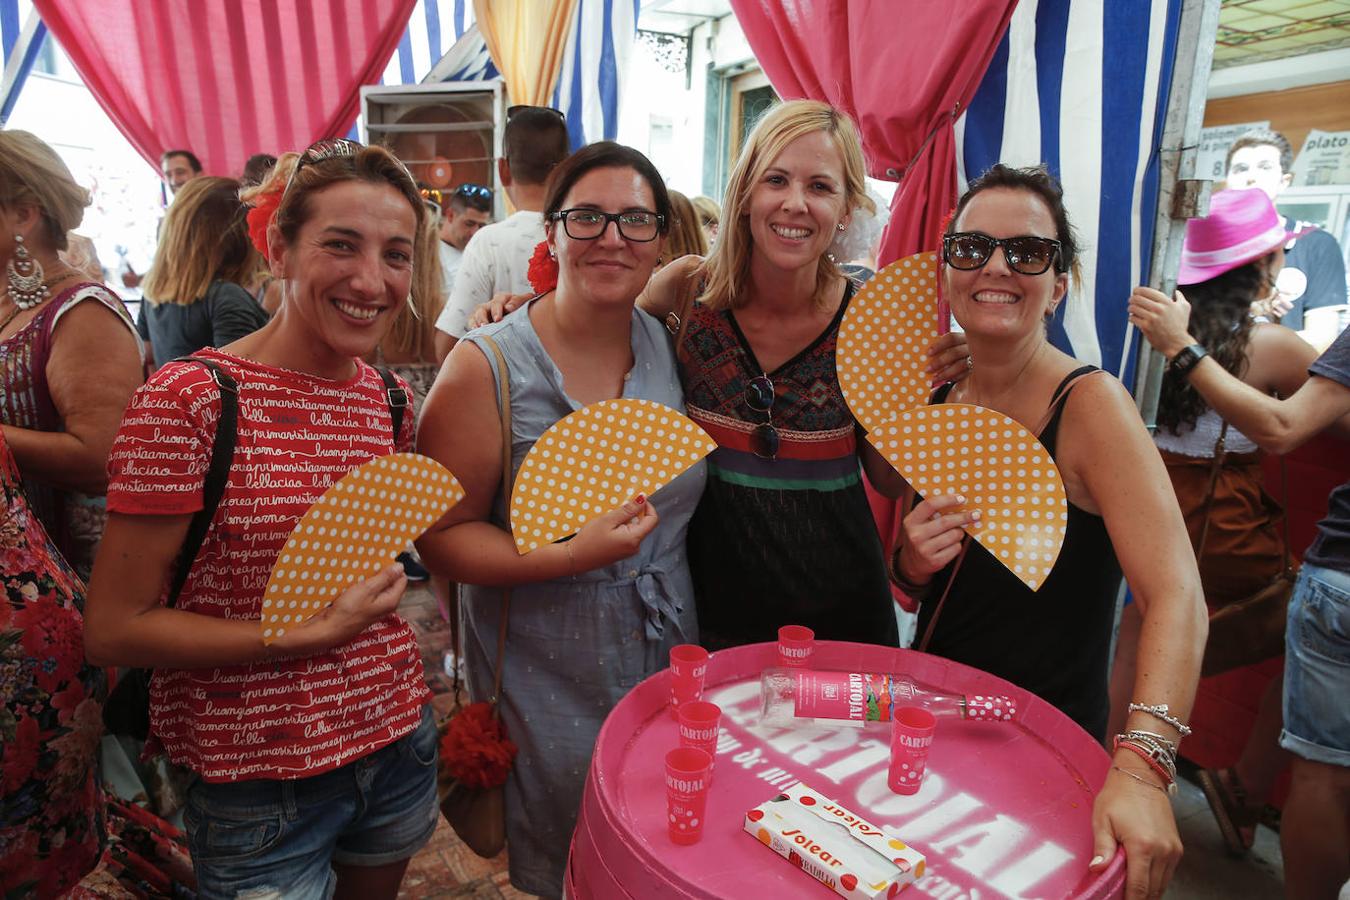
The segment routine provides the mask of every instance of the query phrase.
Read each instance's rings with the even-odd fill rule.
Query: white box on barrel
[[[799,783],[746,813],[744,830],[782,857],[841,896],[858,900],[877,900],[893,896],[923,875],[926,862],[923,854],[804,784]]]

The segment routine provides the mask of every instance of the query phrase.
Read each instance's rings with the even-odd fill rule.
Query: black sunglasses
[[[547,107],[521,104],[508,107],[506,111],[506,120],[508,121],[517,114],[523,111],[530,110],[540,110],[554,114],[561,121],[565,121],[565,116],[562,111],[552,107]]]
[[[283,198],[289,190],[299,172],[307,165],[312,165],[336,158],[354,158],[366,147],[360,143],[342,137],[317,141],[300,154],[283,190]],[[397,164],[409,182],[416,183],[404,164],[395,158]],[[425,200],[432,200],[427,192],[435,189],[427,189],[418,191]]]
[[[468,183],[460,184],[455,190],[454,194],[468,199],[481,198],[490,202],[493,197],[493,192],[491,188],[480,185]]]
[[[750,446],[753,453],[762,459],[775,460],[780,447],[780,436],[772,421],[772,409],[776,396],[773,383],[765,373],[752,378],[746,383],[745,402],[753,410],[766,414],[767,421],[755,427],[750,436]]]
[[[943,259],[946,264],[958,270],[976,270],[987,264],[996,248],[1002,247],[1009,269],[1024,275],[1041,275],[1053,266],[1061,272],[1062,246],[1058,240],[1034,236],[1022,236],[999,239],[980,232],[964,232],[946,235],[943,239]]]

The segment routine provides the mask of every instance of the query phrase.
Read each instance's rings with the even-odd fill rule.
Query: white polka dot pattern
[[[510,505],[510,518],[517,549],[521,555],[574,533],[592,519],[621,505],[638,493],[653,494],[716,448],[714,440],[692,420],[668,406],[648,400],[618,399],[594,403],[559,420],[536,441],[517,472]]]
[[[1053,567],[1063,543],[1067,521],[1067,501],[1057,466],[1037,438],[1019,422],[992,410],[968,404],[941,404],[911,409],[869,434],[868,440],[922,497],[937,494],[965,496],[967,509],[981,512],[981,521],[966,530],[1033,591],[1039,588]]]
[[[464,497],[464,490],[451,472],[429,457],[408,453],[399,453],[380,457],[348,473],[325,492],[299,520],[278,557],[264,592],[261,623],[265,645],[284,635],[287,628],[303,622],[331,604],[338,594],[357,581],[367,579],[393,562],[397,555]]]
[[[851,301],[838,332],[836,359],[839,383],[852,413],[868,432],[894,419],[897,412],[927,403],[932,378],[923,371],[928,361],[927,348],[937,337],[937,253],[925,252],[897,260],[876,273]]]

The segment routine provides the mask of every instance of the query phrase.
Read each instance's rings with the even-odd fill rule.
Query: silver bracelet
[[[1121,736],[1124,738],[1136,738],[1149,743],[1155,743],[1161,745],[1175,758],[1178,751],[1178,747],[1176,743],[1157,733],[1145,730],[1133,729],[1135,730],[1128,730]]]
[[[1175,728],[1182,739],[1192,734],[1192,729],[1170,714],[1168,704],[1149,705],[1131,702],[1128,707],[1128,712],[1144,712]]]

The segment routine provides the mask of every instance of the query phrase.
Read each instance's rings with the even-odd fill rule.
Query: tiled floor
[[[1198,786],[1184,780],[1174,806],[1186,853],[1166,896],[1170,900],[1264,900],[1283,895],[1283,873],[1278,834],[1265,827],[1259,829],[1255,848],[1247,860],[1237,861],[1225,855],[1216,825]],[[480,898],[484,900],[515,900],[531,897],[512,888],[506,879],[507,853],[486,861],[469,851],[442,820],[431,842],[410,863],[400,896],[407,898]],[[442,669],[443,654],[450,643],[450,631],[430,592],[420,586],[409,591],[400,609],[419,635],[428,680],[438,709],[444,711],[450,703],[451,682]]]

